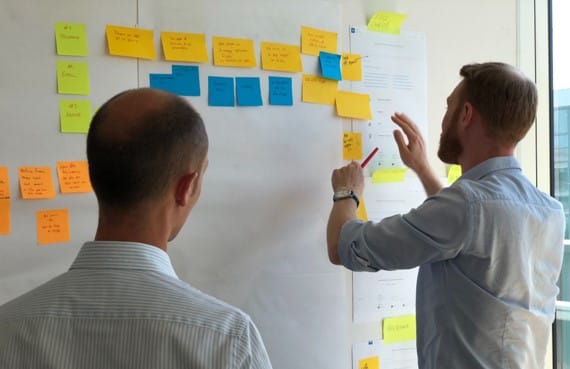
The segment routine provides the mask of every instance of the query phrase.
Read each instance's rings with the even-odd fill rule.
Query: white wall
[[[55,61],[64,58],[54,55],[53,24],[57,21],[87,23],[90,46],[89,62],[92,91],[90,98],[95,107],[120,90],[146,84],[148,73],[166,71],[170,64],[163,61],[141,62],[106,55],[104,24],[139,25],[157,30],[164,30],[205,32],[208,39],[215,34],[256,39],[256,51],[261,40],[298,44],[301,24],[339,31],[340,50],[348,50],[347,25],[364,23],[377,9],[408,13],[403,29],[426,33],[428,85],[429,154],[441,175],[446,170],[435,158],[446,97],[459,80],[458,70],[465,63],[494,60],[517,64],[517,29],[518,5],[516,0],[373,0],[291,0],[285,1],[175,0],[100,0],[95,2],[67,0],[3,0],[0,6],[0,37],[4,49],[0,58],[0,110],[2,114],[0,141],[0,165],[9,166],[12,194],[12,235],[0,237],[0,304],[66,270],[83,241],[93,238],[97,212],[93,195],[60,195],[54,200],[23,201],[19,198],[16,171],[19,165],[48,165],[54,168],[57,160],[79,160],[84,158],[84,135],[62,135],[58,131],[58,99],[55,88]],[[201,69],[202,97],[191,100],[203,114],[211,139],[210,161],[203,196],[188,223],[169,250],[179,277],[211,294],[243,308],[257,322],[276,368],[347,368],[351,366],[350,344],[380,336],[380,324],[353,325],[351,321],[351,274],[329,264],[326,258],[324,232],[331,199],[329,180],[331,169],[342,164],[340,138],[343,122],[334,116],[332,108],[300,103],[300,75],[294,76],[294,108],[225,109],[206,106],[206,75],[256,75],[265,79],[268,73],[259,70],[232,70],[203,65]],[[71,213],[72,242],[38,247],[35,236],[35,210],[68,207]],[[305,71],[317,70],[314,58],[303,56]]]

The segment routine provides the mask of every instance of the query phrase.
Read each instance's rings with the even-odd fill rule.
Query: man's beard
[[[452,115],[450,121],[450,126],[441,134],[438,152],[438,156],[444,163],[451,164],[458,164],[458,157],[463,153],[463,148],[457,136],[457,129],[458,123],[460,116],[460,111],[458,108]]]

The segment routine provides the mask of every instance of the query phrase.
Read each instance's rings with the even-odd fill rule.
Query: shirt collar
[[[167,253],[160,248],[147,244],[132,242],[98,241],[93,241],[84,243],[70,269],[123,269],[152,271],[168,275],[178,279]]]
[[[512,156],[503,156],[499,157],[495,157],[487,160],[477,165],[466,172],[460,177],[464,179],[476,180],[480,179],[493,172],[501,170],[512,169],[521,170],[520,164],[516,158]]]

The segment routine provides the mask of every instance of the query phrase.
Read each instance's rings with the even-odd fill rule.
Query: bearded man
[[[423,139],[417,126],[404,114],[396,113],[391,118],[400,129],[393,133],[403,162],[418,175],[428,196],[422,204],[405,214],[388,217],[378,222],[361,222],[355,214],[364,186],[362,168],[354,162],[332,172],[333,202],[327,228],[328,255],[332,264],[341,264],[352,271],[370,271],[404,269],[419,266],[416,300],[418,365],[420,369],[463,368],[477,369],[508,368],[515,369],[544,368],[546,353],[558,290],[556,283],[561,269],[565,221],[563,209],[559,202],[538,190],[524,175],[514,155],[517,144],[526,134],[536,118],[537,92],[534,83],[512,66],[500,62],[464,65],[460,71],[462,79],[447,100],[447,111],[443,119],[438,156],[445,163],[461,165],[463,175],[449,187],[444,188],[429,165]]]

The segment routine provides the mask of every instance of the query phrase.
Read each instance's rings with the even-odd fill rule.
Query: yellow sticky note
[[[301,27],[301,53],[318,56],[321,50],[332,53],[336,53],[337,49],[337,33],[304,26]]]
[[[58,94],[65,94],[89,95],[90,91],[89,75],[87,62],[63,61],[57,61],[57,78]]]
[[[37,230],[37,234],[38,244],[40,245],[64,242],[68,242],[70,240],[69,219],[69,213],[68,209],[57,209],[55,210],[41,210],[36,212]]]
[[[363,155],[362,140],[362,134],[359,132],[343,132],[343,160],[358,160],[362,159]]]
[[[108,25],[106,27],[107,44],[111,55],[148,59],[152,60],[156,58],[156,53],[154,45],[154,36],[152,30],[118,26]]]
[[[388,12],[376,12],[370,20],[368,24],[368,30],[381,32],[391,34],[400,34],[400,29],[401,25],[408,15],[404,14]]]
[[[208,62],[208,55],[206,45],[205,34],[180,33],[176,32],[161,32],[161,41],[164,54],[166,60],[169,61],[204,62]]]
[[[451,184],[455,182],[462,174],[462,169],[460,165],[454,164],[449,167],[448,174],[447,176],[448,184]]]
[[[54,198],[56,195],[50,167],[19,167],[18,169],[21,194],[23,199],[47,199]]]
[[[343,53],[341,60],[341,71],[343,80],[356,81],[362,81],[362,58],[360,54]]]
[[[374,172],[372,176],[372,184],[382,183],[386,183],[403,182],[404,178],[407,168],[393,168],[391,169],[379,169]]]
[[[8,168],[4,166],[0,166],[0,199],[9,199],[10,197],[10,186],[9,179]]]
[[[336,107],[337,115],[342,117],[366,120],[372,119],[372,116],[370,104],[370,98],[368,94],[363,94],[344,91],[338,91],[336,98]]]
[[[359,360],[358,367],[358,369],[380,369],[379,357],[378,356],[374,356],[372,357],[364,358]]]
[[[356,217],[361,220],[365,222],[369,221],[368,220],[367,212],[366,207],[364,202],[364,198],[361,198],[360,201],[359,205],[356,212]]]
[[[91,105],[90,101],[84,100],[60,100],[59,104],[60,112],[60,129],[62,133],[87,133],[89,128],[92,116]]]
[[[338,81],[317,76],[311,75],[303,75],[302,86],[302,101],[305,102],[329,105],[334,105],[336,96],[338,89]]]
[[[262,69],[267,70],[289,72],[302,72],[302,64],[299,46],[275,43],[261,42],[261,55]]]
[[[415,315],[409,315],[397,317],[384,319],[382,323],[383,339],[386,344],[408,341],[415,340],[416,338],[416,319]]]
[[[235,67],[254,67],[257,65],[255,56],[253,40],[213,36],[213,51],[214,65],[218,66]]]
[[[57,55],[76,56],[88,56],[88,44],[85,24],[69,23],[57,22],[55,25],[56,47]]]
[[[67,161],[63,162],[57,162],[57,170],[61,193],[79,193],[92,192],[92,188],[89,176],[88,164],[87,161]]]
[[[9,235],[11,226],[11,219],[10,206],[11,202],[10,198],[0,198],[0,235]]]

